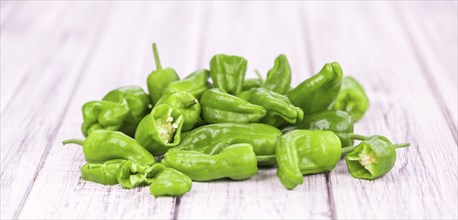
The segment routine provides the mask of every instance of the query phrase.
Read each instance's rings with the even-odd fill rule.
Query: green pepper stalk
[[[70,144],[76,144],[82,146],[85,158],[86,161],[90,163],[103,163],[109,160],[119,159],[126,160],[131,160],[136,163],[144,165],[150,165],[156,162],[154,157],[142,146],[135,140],[128,136],[118,131],[101,130],[97,130],[88,135],[88,136],[85,140],[71,139],[63,141],[63,145]]]
[[[178,171],[172,168],[165,168],[160,172],[152,182],[150,186],[150,192],[153,196],[157,197],[162,196],[179,196],[184,194],[190,191],[192,187],[192,181],[189,177]]]
[[[228,178],[236,180],[246,179],[256,174],[258,170],[256,156],[251,145],[244,143],[227,146],[217,154],[211,155],[196,151],[189,150],[171,149],[165,154],[163,160],[161,161],[165,166],[173,168],[181,172],[195,181],[206,181],[224,178]]]
[[[301,108],[304,112],[304,115],[308,115],[314,113],[324,110],[329,107],[331,103],[335,100],[340,90],[341,86],[342,77],[343,73],[339,63],[335,62],[331,63],[326,63],[320,72],[307,79],[301,83],[296,87],[288,92],[287,96],[294,105]]]
[[[215,88],[219,88],[223,92],[231,94],[236,94],[242,91],[247,65],[247,60],[242,57],[237,56],[233,56],[222,54],[218,54],[213,57],[210,62],[210,76],[213,82]]]
[[[266,114],[266,110],[261,106],[252,104],[238,97],[226,93],[219,89],[215,88],[206,91],[201,98],[202,117],[205,122],[210,123],[248,123],[257,122],[261,120]]]
[[[245,79],[242,87],[242,91],[248,90],[252,88],[256,88],[261,87],[264,83],[263,79],[261,75],[258,70],[255,70],[255,72],[258,78],[246,79]]]
[[[284,54],[280,54],[275,60],[274,67],[268,71],[266,81],[263,87],[272,91],[283,95],[287,93],[291,88],[291,71],[289,63],[285,55]]]
[[[278,138],[282,135],[281,131],[274,127],[266,124],[255,123],[249,124],[227,123],[222,123],[218,124],[212,124],[199,127],[187,133],[186,136],[182,137],[180,144],[173,148],[176,149],[201,152],[210,155],[215,155],[219,153],[228,146],[233,144],[246,143],[250,144],[253,148],[253,150],[257,157],[258,165],[271,165],[275,164],[275,152]]]
[[[210,89],[210,85],[208,81],[210,73],[208,70],[202,69],[194,72],[189,75],[183,79],[169,83],[165,88],[163,92],[163,96],[168,96],[175,93],[180,92],[189,92],[194,96],[199,99],[206,90]]]
[[[163,154],[170,148],[179,144],[181,137],[181,132],[184,122],[183,113],[177,109],[173,108],[169,105],[165,104],[161,104],[154,107],[151,113],[144,118],[139,124],[137,130],[135,134],[135,139],[142,145],[152,154],[155,156],[158,156]]]
[[[262,118],[261,122],[277,127],[287,124],[296,124],[297,121],[301,121],[304,116],[303,111],[299,108],[293,105],[286,96],[280,94],[269,90],[264,88],[254,88],[237,94],[237,97],[241,98],[253,104],[258,105],[264,107],[267,111],[266,116]]]
[[[331,106],[332,109],[346,111],[352,115],[355,122],[362,118],[369,107],[369,100],[361,84],[357,80],[350,76],[343,77],[342,87],[335,101]]]
[[[178,92],[168,96],[164,96],[155,104],[158,105],[163,104],[167,104],[174,108],[178,109],[183,115],[183,126],[182,131],[188,131],[194,128],[199,120],[200,115],[201,111],[201,107],[198,99],[188,92]]]
[[[346,157],[346,164],[351,174],[354,178],[370,180],[376,179],[387,173],[393,168],[396,161],[396,149],[410,146],[410,143],[397,144],[393,144],[385,137],[376,135],[368,138],[357,145],[342,150],[344,154],[349,153]]]
[[[175,70],[171,68],[167,68],[163,69],[161,65],[156,45],[157,44],[153,43],[153,51],[156,64],[156,70],[153,70],[149,75],[147,79],[147,85],[150,97],[153,104],[157,102],[159,100],[162,95],[164,90],[169,83],[179,80],[179,77]]]

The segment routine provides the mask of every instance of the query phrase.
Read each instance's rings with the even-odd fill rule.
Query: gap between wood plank
[[[305,52],[307,56],[307,61],[308,59],[310,69],[310,73],[313,74],[315,70],[314,69],[314,62],[312,54],[312,44],[311,35],[309,35],[307,31],[308,23],[306,15],[307,15],[306,11],[305,11],[304,7],[300,7],[299,10],[299,14],[302,15],[301,23],[303,35],[305,39]],[[336,214],[335,210],[336,210],[334,201],[332,189],[332,185],[330,181],[330,173],[328,172],[323,175],[325,175],[325,179],[327,192],[329,211],[330,211],[330,215],[329,215],[331,219],[336,219]]]
[[[437,82],[434,77],[431,73],[430,67],[426,64],[426,60],[421,52],[418,48],[418,43],[414,40],[416,39],[412,36],[412,32],[407,24],[406,18],[402,14],[399,8],[395,4],[391,4],[400,21],[400,23],[404,30],[410,42],[410,46],[412,47],[415,52],[416,58],[420,64],[420,68],[422,69],[421,73],[425,79],[429,88],[443,115],[444,116],[448,126],[452,133],[455,143],[458,143],[457,136],[457,129],[453,121],[452,114],[445,104],[445,101],[438,88]]]
[[[41,171],[43,167],[49,153],[50,149],[54,142],[58,131],[59,131],[62,124],[62,122],[65,117],[71,102],[73,100],[73,96],[69,97],[64,109],[60,116],[59,115],[60,122],[52,132],[50,137],[48,139],[46,146],[38,164],[31,181],[28,185],[26,190],[16,210],[13,215],[13,219],[17,219],[21,213],[27,199],[32,189],[36,179]],[[91,50],[87,52],[86,59],[83,61],[82,66],[79,72],[80,73],[77,78],[72,90],[71,94],[74,95],[84,75],[86,69],[94,53],[91,53]],[[104,25],[108,20],[107,18],[109,14],[105,8],[104,17],[98,26],[98,33],[89,48],[97,48],[102,37],[101,32],[108,26]]]

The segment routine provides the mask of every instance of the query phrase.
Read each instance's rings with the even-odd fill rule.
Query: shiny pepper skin
[[[247,67],[247,60],[242,57],[236,56],[231,56],[222,54],[218,54],[213,57],[210,62],[210,76],[212,79],[215,88],[219,88],[223,92],[231,94],[236,94],[242,90],[243,85]]]
[[[341,86],[342,77],[343,73],[339,63],[334,62],[332,63],[328,63],[324,65],[320,72],[307,79],[291,90],[287,94],[287,96],[294,105],[301,108],[304,112],[304,115],[308,115],[314,113],[327,109],[336,98],[340,90]]]
[[[108,101],[91,101],[84,104],[82,108],[83,120],[81,130],[84,136],[87,136],[91,133],[97,130],[109,130],[116,131],[120,129],[123,124],[125,119],[129,113],[129,110],[127,106],[122,104]]]
[[[179,80],[179,77],[175,70],[171,68],[167,68],[163,69],[160,62],[159,56],[157,50],[155,42],[153,45],[153,49],[156,65],[156,70],[152,71],[148,76],[147,81],[147,85],[151,101],[154,104],[161,98],[164,90],[169,83]]]
[[[243,143],[244,144],[236,144],[228,146],[221,150],[218,154],[210,155],[196,151],[188,150],[172,149],[167,152],[161,162],[167,167],[173,168],[181,172],[195,181],[206,181],[224,178],[228,178],[236,180],[246,179],[256,174],[258,170],[256,156],[251,145]]]
[[[247,123],[258,122],[266,115],[267,111],[261,106],[252,104],[242,99],[237,97],[230,94],[224,93],[222,90],[214,88],[206,91],[201,98],[202,117],[205,122],[210,123]]]
[[[161,104],[154,107],[150,114],[145,117],[140,123],[135,134],[135,139],[154,156],[158,156],[163,154],[171,147],[178,145],[180,143],[181,131],[183,126],[184,120],[182,112],[175,108],[173,108],[169,105],[165,104]]]
[[[291,88],[291,71],[289,63],[285,55],[281,53],[275,60],[274,67],[268,71],[265,84],[264,83],[263,87],[277,93],[282,94],[282,95],[287,93]]]
[[[303,183],[303,175],[325,172],[334,169],[341,157],[341,144],[339,139],[333,132],[329,131],[313,130],[315,131],[305,130],[294,130],[283,135],[278,142],[276,152],[277,165],[278,165],[277,175],[283,185],[288,189],[293,189],[298,185]]]
[[[241,92],[237,96],[253,104],[258,105],[264,107],[267,111],[266,116],[260,121],[263,123],[278,127],[287,123],[292,124],[296,124],[296,122],[302,120],[304,116],[303,111],[299,108],[295,106],[291,103],[287,97],[272,91],[262,88],[254,88],[249,90]]]
[[[410,144],[403,144],[393,145],[390,140],[385,137],[376,135],[378,136],[372,136],[366,140],[362,141],[359,145],[356,146],[354,150],[349,153],[346,157],[346,163],[349,170],[351,174],[354,178],[370,180],[376,179],[382,176],[390,171],[394,167],[396,160],[396,148],[406,147]]]
[[[338,110],[325,110],[320,112],[304,117],[304,119],[298,123],[297,127],[301,129],[314,130],[326,130],[334,132],[339,138],[341,142],[343,148],[353,146],[353,140],[352,135],[354,131],[354,125],[352,120],[352,116],[346,112]]]
[[[117,159],[113,160],[109,160],[101,164],[99,163],[88,163],[84,165],[81,169],[82,178],[87,181],[90,181],[105,185],[114,185],[118,183],[118,180],[117,180],[120,168],[126,161],[122,159]]]
[[[178,171],[172,168],[165,168],[160,172],[152,182],[150,186],[150,192],[153,196],[157,197],[162,196],[179,196],[184,194],[190,191],[192,187],[192,181],[189,177]]]
[[[199,120],[201,111],[201,107],[198,99],[188,92],[178,92],[168,96],[164,96],[155,104],[158,105],[163,104],[167,104],[174,108],[178,109],[183,115],[183,126],[182,131],[188,131],[195,127],[195,126]]]
[[[118,130],[132,137],[133,137],[136,129],[140,121],[149,113],[151,104],[148,94],[146,94],[142,88],[135,86],[126,86],[111,91],[101,100],[114,102],[126,105],[129,111],[121,126]]]
[[[103,163],[109,160],[119,159],[126,160],[131,160],[136,163],[144,165],[150,165],[156,162],[154,157],[142,146],[135,140],[128,136],[118,131],[100,130],[96,130],[89,135],[84,141],[82,140],[71,139],[63,142],[65,144],[77,144],[83,146],[83,150],[86,161],[90,163]]]
[[[168,96],[175,93],[180,92],[189,92],[194,96],[199,99],[206,90],[210,89],[210,85],[208,81],[210,73],[208,70],[202,69],[194,72],[189,75],[181,80],[172,82],[167,85],[163,92],[163,96]]]
[[[198,151],[206,154],[213,155],[220,153],[224,148],[232,144],[247,143],[251,145],[255,154],[259,156],[275,155],[277,140],[282,134],[280,130],[272,126],[258,123],[247,124],[227,123],[221,123],[219,124],[212,124],[203,126],[195,129],[187,133],[181,140],[180,144],[175,147],[176,149]]]
[[[351,76],[347,76],[343,78],[342,87],[337,97],[332,106],[333,109],[346,111],[352,115],[355,122],[362,118],[369,107],[369,100],[363,88],[359,82]]]

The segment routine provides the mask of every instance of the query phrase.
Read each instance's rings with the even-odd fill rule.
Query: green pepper
[[[242,88],[243,91],[248,90],[252,88],[255,88],[262,87],[264,83],[263,79],[260,73],[256,70],[255,72],[258,77],[259,78],[245,79]]]
[[[244,83],[244,79],[247,67],[247,60],[242,57],[236,56],[231,56],[222,54],[218,54],[213,57],[210,62],[210,76],[214,84],[214,87],[221,89],[221,91],[231,94],[236,94],[241,91]]]
[[[143,165],[135,163],[129,160],[124,163],[120,168],[117,178],[117,182],[123,187],[129,189],[142,185],[148,185],[152,183],[153,179],[161,170],[165,169],[164,165],[160,164],[161,163],[156,163],[152,165]]]
[[[223,149],[229,145],[243,143],[249,143],[253,148],[254,153],[258,156],[270,156],[275,155],[275,151],[278,138],[282,135],[281,131],[274,127],[269,125],[257,123],[248,124],[226,123],[221,123],[219,124],[212,124],[199,127],[189,132],[181,140],[180,144],[173,148],[176,149],[198,151],[206,154],[213,155],[220,153]]]
[[[297,127],[301,129],[314,130],[326,130],[334,132],[339,138],[343,148],[348,147],[353,145],[353,139],[360,139],[358,135],[353,135],[354,128],[352,118],[352,116],[346,112],[338,110],[325,110],[320,112],[309,115],[304,117],[302,121],[298,123]]]
[[[179,196],[184,194],[190,191],[192,187],[192,181],[189,177],[178,171],[172,168],[166,168],[161,171],[153,181],[150,186],[150,191],[152,195],[156,197],[161,196]]]
[[[82,108],[83,120],[81,130],[84,136],[87,136],[94,131],[99,130],[109,130],[116,131],[120,129],[123,124],[129,113],[129,110],[127,106],[122,104],[109,101],[91,101],[84,104]]]
[[[180,92],[188,92],[192,94],[194,96],[199,99],[206,90],[210,89],[210,85],[208,82],[208,80],[210,73],[208,70],[202,69],[194,72],[189,75],[183,79],[181,80],[172,82],[167,85],[163,92],[163,96],[168,96],[175,93]]]
[[[283,185],[288,189],[292,189],[298,185],[303,183],[303,175],[325,172],[333,169],[337,164],[341,156],[341,144],[339,139],[332,131],[310,130],[294,130],[283,135],[278,142],[276,152],[276,157],[278,166],[277,175]]]
[[[82,178],[87,181],[90,181],[105,185],[114,185],[118,183],[117,179],[120,167],[127,161],[120,159],[116,159],[114,160],[108,160],[102,164],[92,163],[88,163],[81,167]]]
[[[258,170],[256,156],[251,145],[249,144],[243,143],[241,144],[236,144],[228,146],[223,149],[216,155],[209,155],[201,152],[176,149],[169,150],[164,156],[163,160],[161,161],[165,166],[173,168],[181,172],[195,181],[206,181],[223,178],[227,177],[231,179],[238,180],[246,179],[256,174]]]
[[[178,92],[168,96],[164,96],[157,101],[156,105],[164,104],[168,104],[173,108],[178,109],[183,115],[183,124],[182,131],[188,131],[195,127],[195,126],[199,120],[201,109],[198,99],[188,92]]]
[[[275,92],[283,95],[287,93],[291,88],[291,71],[289,63],[285,55],[281,53],[275,60],[274,67],[268,71],[268,72],[265,84],[264,83],[264,88],[268,89]]]
[[[369,100],[362,86],[357,80],[350,76],[343,77],[342,87],[336,99],[331,107],[336,110],[342,110],[347,112],[352,115],[355,122],[361,119],[369,107]]]
[[[247,123],[258,122],[266,115],[266,111],[263,107],[249,103],[249,102],[235,96],[225,93],[219,89],[215,88],[206,91],[202,96],[201,99],[202,117],[205,122],[210,123],[223,123],[227,122],[236,123]]]
[[[156,70],[152,71],[149,75],[147,79],[147,85],[150,97],[153,104],[157,102],[161,97],[163,93],[164,90],[169,83],[179,80],[179,77],[175,70],[171,68],[167,68],[163,69],[161,65],[155,42],[154,44],[153,42],[153,51],[156,64]]]
[[[103,163],[109,160],[119,159],[128,160],[144,165],[150,165],[156,162],[154,157],[143,147],[135,140],[121,132],[105,130],[97,130],[88,135],[87,140],[70,139],[63,142],[63,144],[77,144],[83,147],[84,156],[86,161],[90,163]]]
[[[341,87],[342,75],[343,75],[342,70],[338,62],[334,62],[332,63],[328,63],[324,65],[320,72],[307,79],[301,83],[296,87],[288,92],[287,96],[294,105],[299,107],[303,110],[305,115],[311,114],[317,112],[324,110],[335,100],[338,94]]]
[[[354,178],[370,180],[376,179],[382,176],[387,173],[393,168],[396,161],[396,149],[411,146],[407,143],[393,145],[390,140],[385,137],[376,135],[378,136],[373,136],[363,141],[359,145],[349,148],[348,148],[347,152],[351,152],[346,156],[346,163],[349,170],[351,174]]]
[[[154,107],[150,114],[145,117],[139,124],[137,130],[135,134],[135,139],[142,145],[152,154],[155,156],[163,155],[169,148],[177,145],[180,141],[180,136],[183,125],[184,118],[182,112],[175,108],[173,108],[169,105],[165,104],[161,104]]]
[[[291,103],[287,97],[272,91],[268,90],[264,88],[254,88],[249,90],[241,92],[237,96],[253,104],[258,105],[263,107],[267,110],[267,114],[261,121],[261,122],[272,125],[278,127],[285,124],[285,123],[294,124],[298,121],[302,120],[304,116],[303,111],[299,108],[295,106]]]
[[[142,88],[135,86],[126,86],[111,91],[101,100],[114,102],[123,104],[128,107],[129,111],[121,126],[118,130],[132,137],[135,133],[135,131],[140,121],[149,113],[151,104],[148,94],[146,94]]]

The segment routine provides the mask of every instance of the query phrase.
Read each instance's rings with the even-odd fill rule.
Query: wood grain
[[[200,12],[196,6],[191,4],[175,4],[153,3],[131,4],[123,2],[109,4],[113,9],[113,14],[108,18],[110,22],[106,26],[99,45],[93,52],[91,60],[69,106],[69,110],[63,121],[63,125],[52,144],[47,160],[37,179],[23,208],[20,217],[25,218],[121,218],[133,219],[156,218],[160,219],[173,218],[175,210],[176,198],[154,198],[149,192],[149,187],[138,188],[133,190],[125,190],[118,186],[114,187],[109,187],[81,180],[79,169],[84,163],[81,149],[77,146],[68,146],[62,147],[61,141],[68,138],[81,137],[80,126],[82,122],[80,108],[83,103],[92,99],[100,99],[107,91],[120,86],[131,85],[139,85],[146,88],[146,77],[154,66],[151,45],[153,41],[157,41],[163,66],[177,66],[178,70],[187,73],[195,69],[195,58],[189,55],[197,53],[192,46],[197,36],[201,21]],[[182,40],[181,47],[171,44],[165,44],[169,36],[177,36],[176,39]],[[48,203],[46,207],[35,209],[44,202]],[[174,13],[180,13],[179,17],[166,17]]]
[[[398,160],[392,171],[382,178],[375,181],[356,180],[350,176],[343,161],[338,166],[330,175],[336,214],[337,218],[365,219],[418,218],[456,218],[457,190],[456,185],[457,171],[456,164],[457,152],[456,143],[444,117],[436,104],[435,97],[431,94],[426,80],[421,73],[422,69],[407,36],[399,23],[397,15],[389,3],[364,4],[342,3],[338,4],[318,3],[306,5],[304,13],[308,16],[311,40],[313,47],[311,56],[315,59],[314,65],[318,69],[322,63],[334,60],[339,60],[344,70],[344,74],[356,76],[365,86],[371,101],[371,107],[362,121],[356,124],[356,132],[364,134],[379,134],[387,136],[396,143],[408,141],[412,144],[411,148],[398,150]]]

